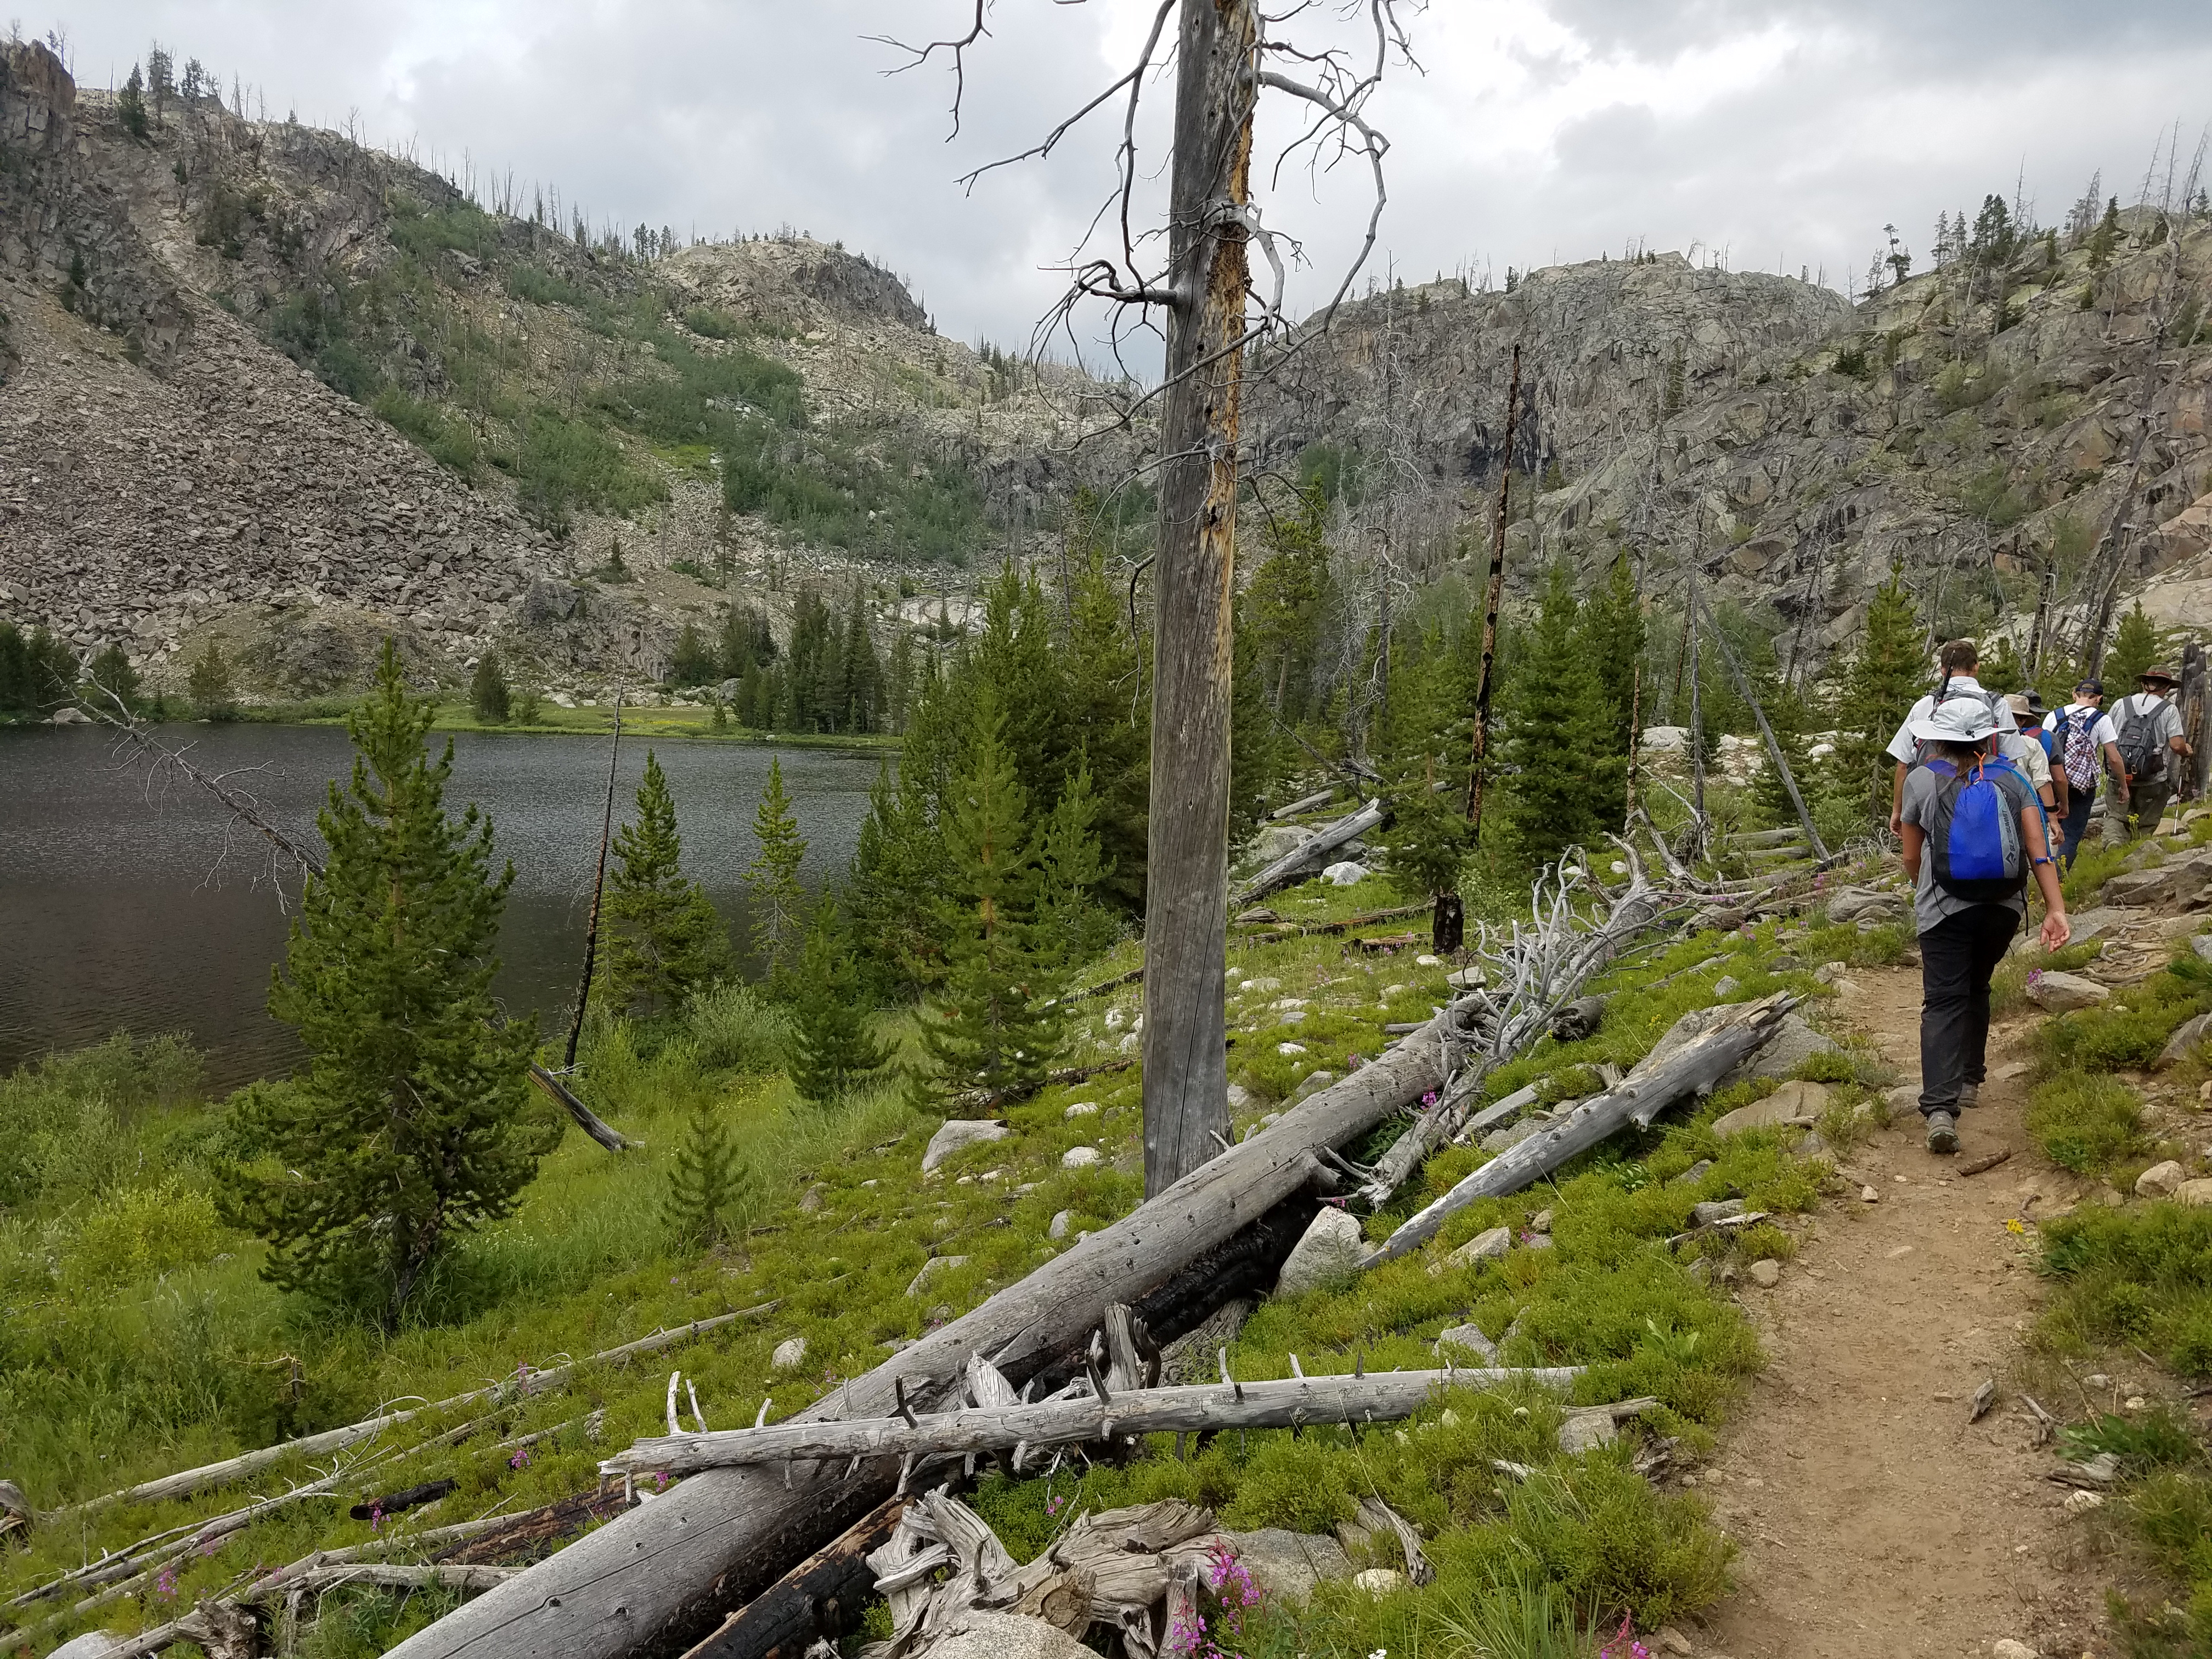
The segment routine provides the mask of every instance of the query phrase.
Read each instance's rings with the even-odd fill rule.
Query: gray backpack
[[[2166,745],[2160,735],[2160,727],[2154,716],[2142,711],[2133,696],[2121,700],[2115,728],[2120,757],[2130,782],[2154,780],[2164,775]]]

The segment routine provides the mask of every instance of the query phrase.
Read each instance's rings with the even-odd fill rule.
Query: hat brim
[[[2156,684],[2177,687],[2180,682],[2176,676],[2162,672],[2147,672],[2138,676],[2139,683]]]
[[[1962,733],[1949,725],[1929,718],[1909,723],[1908,731],[1911,736],[1919,741],[1946,743],[1978,742],[1996,734],[1999,728],[1993,720],[1986,727],[1970,733]]]

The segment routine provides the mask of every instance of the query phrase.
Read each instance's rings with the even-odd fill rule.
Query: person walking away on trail
[[[2112,715],[2119,754],[2128,778],[2125,794],[2107,797],[2105,818],[2106,844],[2116,847],[2155,833],[2166,805],[2172,794],[2176,769],[2170,764],[2172,758],[2194,753],[2184,736],[2179,711],[2170,700],[2179,682],[2172,669],[2153,665],[2138,677],[2142,690],[2121,699]]]
[[[1949,1154],[1958,1150],[1957,1118],[1960,1109],[1976,1105],[1985,1073],[1991,977],[2026,915],[2025,888],[2032,875],[2046,906],[2039,939],[2046,952],[2063,949],[2071,936],[2064,899],[2044,832],[2044,813],[2024,778],[1992,750],[1997,729],[1994,714],[1978,700],[1951,699],[1915,724],[1912,735],[1926,746],[1926,760],[1910,770],[1903,800],[1902,864],[1915,887],[1915,919],[1924,977],[1921,1034],[1922,1088],[1919,1099],[1929,1152]]]
[[[1894,763],[1891,833],[1901,834],[1903,801],[1907,772],[1923,757],[1921,744],[1911,733],[1915,721],[1924,721],[1937,708],[1957,697],[1978,702],[1990,709],[1997,729],[2009,732],[2016,728],[2013,714],[2002,695],[1984,690],[1975,677],[1978,665],[1978,647],[1972,640],[1960,639],[1946,643],[1938,653],[1939,681],[1933,693],[1917,699],[1886,750]]]
[[[2055,773],[2063,773],[2067,779],[2068,801],[2062,824],[2062,864],[2069,870],[2093,812],[2100,769],[2108,775],[2107,799],[2117,794],[2124,804],[2128,795],[2127,775],[2113,721],[2100,708],[2105,694],[2101,680],[2092,676],[2077,684],[2075,701],[2046,717],[2043,726],[2051,738]]]
[[[1996,751],[2026,778],[2046,811],[2046,836],[2048,840],[2048,814],[2061,811],[2057,793],[2057,780],[2049,760],[2049,750],[2027,695],[2013,693],[2005,701],[2014,717],[2017,729],[2014,733],[2000,733],[1996,740]]]

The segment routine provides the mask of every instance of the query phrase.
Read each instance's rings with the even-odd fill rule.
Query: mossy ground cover
[[[618,1158],[568,1134],[513,1217],[479,1233],[451,1260],[416,1318],[392,1336],[280,1296],[258,1279],[261,1246],[216,1224],[208,1196],[234,1146],[228,1111],[198,1097],[188,1054],[137,1043],[31,1070],[0,1083],[8,1141],[44,1147],[0,1218],[0,1455],[42,1510],[368,1413],[386,1401],[440,1399],[712,1314],[775,1305],[665,1356],[588,1371],[556,1392],[448,1414],[480,1425],[461,1445],[408,1451],[445,1421],[349,1454],[338,1490],[287,1506],[91,1617],[109,1628],[156,1622],[252,1570],[380,1535],[345,1505],[434,1476],[459,1483],[438,1505],[385,1524],[381,1535],[535,1505],[590,1488],[606,1452],[660,1429],[666,1370],[681,1366],[716,1426],[793,1412],[1067,1248],[1046,1234],[1063,1210],[1073,1237],[1123,1216],[1141,1200],[1140,1079],[1133,1065],[1012,1106],[1007,1139],[969,1149],[924,1179],[920,1156],[937,1122],[888,1085],[827,1114],[803,1107],[774,1069],[775,1015],[734,990],[659,1025],[598,1024],[584,1057],[586,1097],[644,1147]],[[1249,1643],[1252,1653],[1428,1651],[1495,1593],[1556,1595],[1583,1617],[1653,1624],[1711,1603],[1725,1588],[1728,1548],[1698,1499],[1635,1472],[1637,1453],[1670,1437],[1686,1459],[1705,1449],[1759,1351],[1730,1297],[1705,1282],[1713,1267],[1795,1249],[1790,1218],[1816,1201],[1820,1169],[1785,1151],[1786,1129],[1713,1138],[1711,1118],[1768,1084],[1726,1090],[1690,1115],[1595,1151],[1534,1191],[1471,1207],[1425,1250],[1351,1282],[1261,1306],[1231,1349],[1240,1377],[1366,1369],[1434,1365],[1437,1333],[1470,1320],[1504,1345],[1508,1363],[1588,1366],[1569,1401],[1537,1392],[1455,1393],[1401,1426],[1225,1436],[1184,1459],[1164,1439],[1126,1468],[1075,1466],[984,1486],[976,1501],[1024,1554],[1082,1508],[1173,1493],[1217,1506],[1230,1526],[1326,1528],[1378,1492],[1429,1534],[1437,1583],[1380,1600],[1329,1586],[1304,1613],[1267,1608]],[[1373,954],[1358,939],[1406,930],[1395,921],[1334,934],[1237,939],[1231,1071],[1250,1090],[1240,1133],[1311,1076],[1380,1053],[1386,1024],[1423,1018],[1447,993],[1418,945]],[[1613,1000],[1597,1036],[1540,1049],[1489,1080],[1493,1094],[1568,1067],[1631,1063],[1725,970],[1742,999],[1782,987],[1822,995],[1806,970],[1768,971],[1782,944],[1773,928],[1656,943],[1606,977]],[[659,1218],[679,1126],[704,1097],[738,1131],[749,1164],[747,1225],[732,1243],[703,1254],[678,1246]],[[9,1595],[94,1554],[241,1501],[235,1492],[165,1504],[116,1505],[38,1532],[0,1570]],[[335,1598],[304,1653],[372,1653],[444,1610],[439,1596],[362,1594]],[[1568,1458],[1553,1439],[1564,1405],[1642,1395],[1662,1404],[1613,1446]],[[1070,1059],[1115,1060],[1142,1002],[1135,984],[1079,1003]],[[1340,921],[1391,902],[1372,883],[1346,890],[1312,884],[1270,901],[1297,921]],[[1698,1200],[1732,1195],[1781,1222],[1673,1246]],[[1376,1239],[1484,1156],[1453,1148],[1366,1227]],[[1799,963],[1870,958],[1894,942],[1843,928],[1791,939]],[[1527,1240],[1499,1261],[1431,1272],[1460,1242],[1495,1224]],[[1096,985],[1137,963],[1125,942],[1080,975]],[[259,1477],[258,1492],[329,1471],[301,1465]],[[772,1351],[804,1336],[804,1362],[778,1373]],[[1079,1143],[1103,1154],[1088,1168],[1060,1164]],[[961,1260],[908,1288],[932,1257]],[[1867,1093],[1854,1061],[1843,1100]]]

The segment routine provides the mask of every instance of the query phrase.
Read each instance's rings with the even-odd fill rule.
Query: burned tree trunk
[[[1248,207],[1258,20],[1255,0],[1182,0],[1171,187],[1166,388],[1161,427],[1159,550],[1154,572],[1156,620],[1146,936],[1144,1120],[1146,1194],[1159,1194],[1212,1156],[1228,1131],[1224,1014],[1230,782],[1231,680],[1238,409],[1247,278]]]

